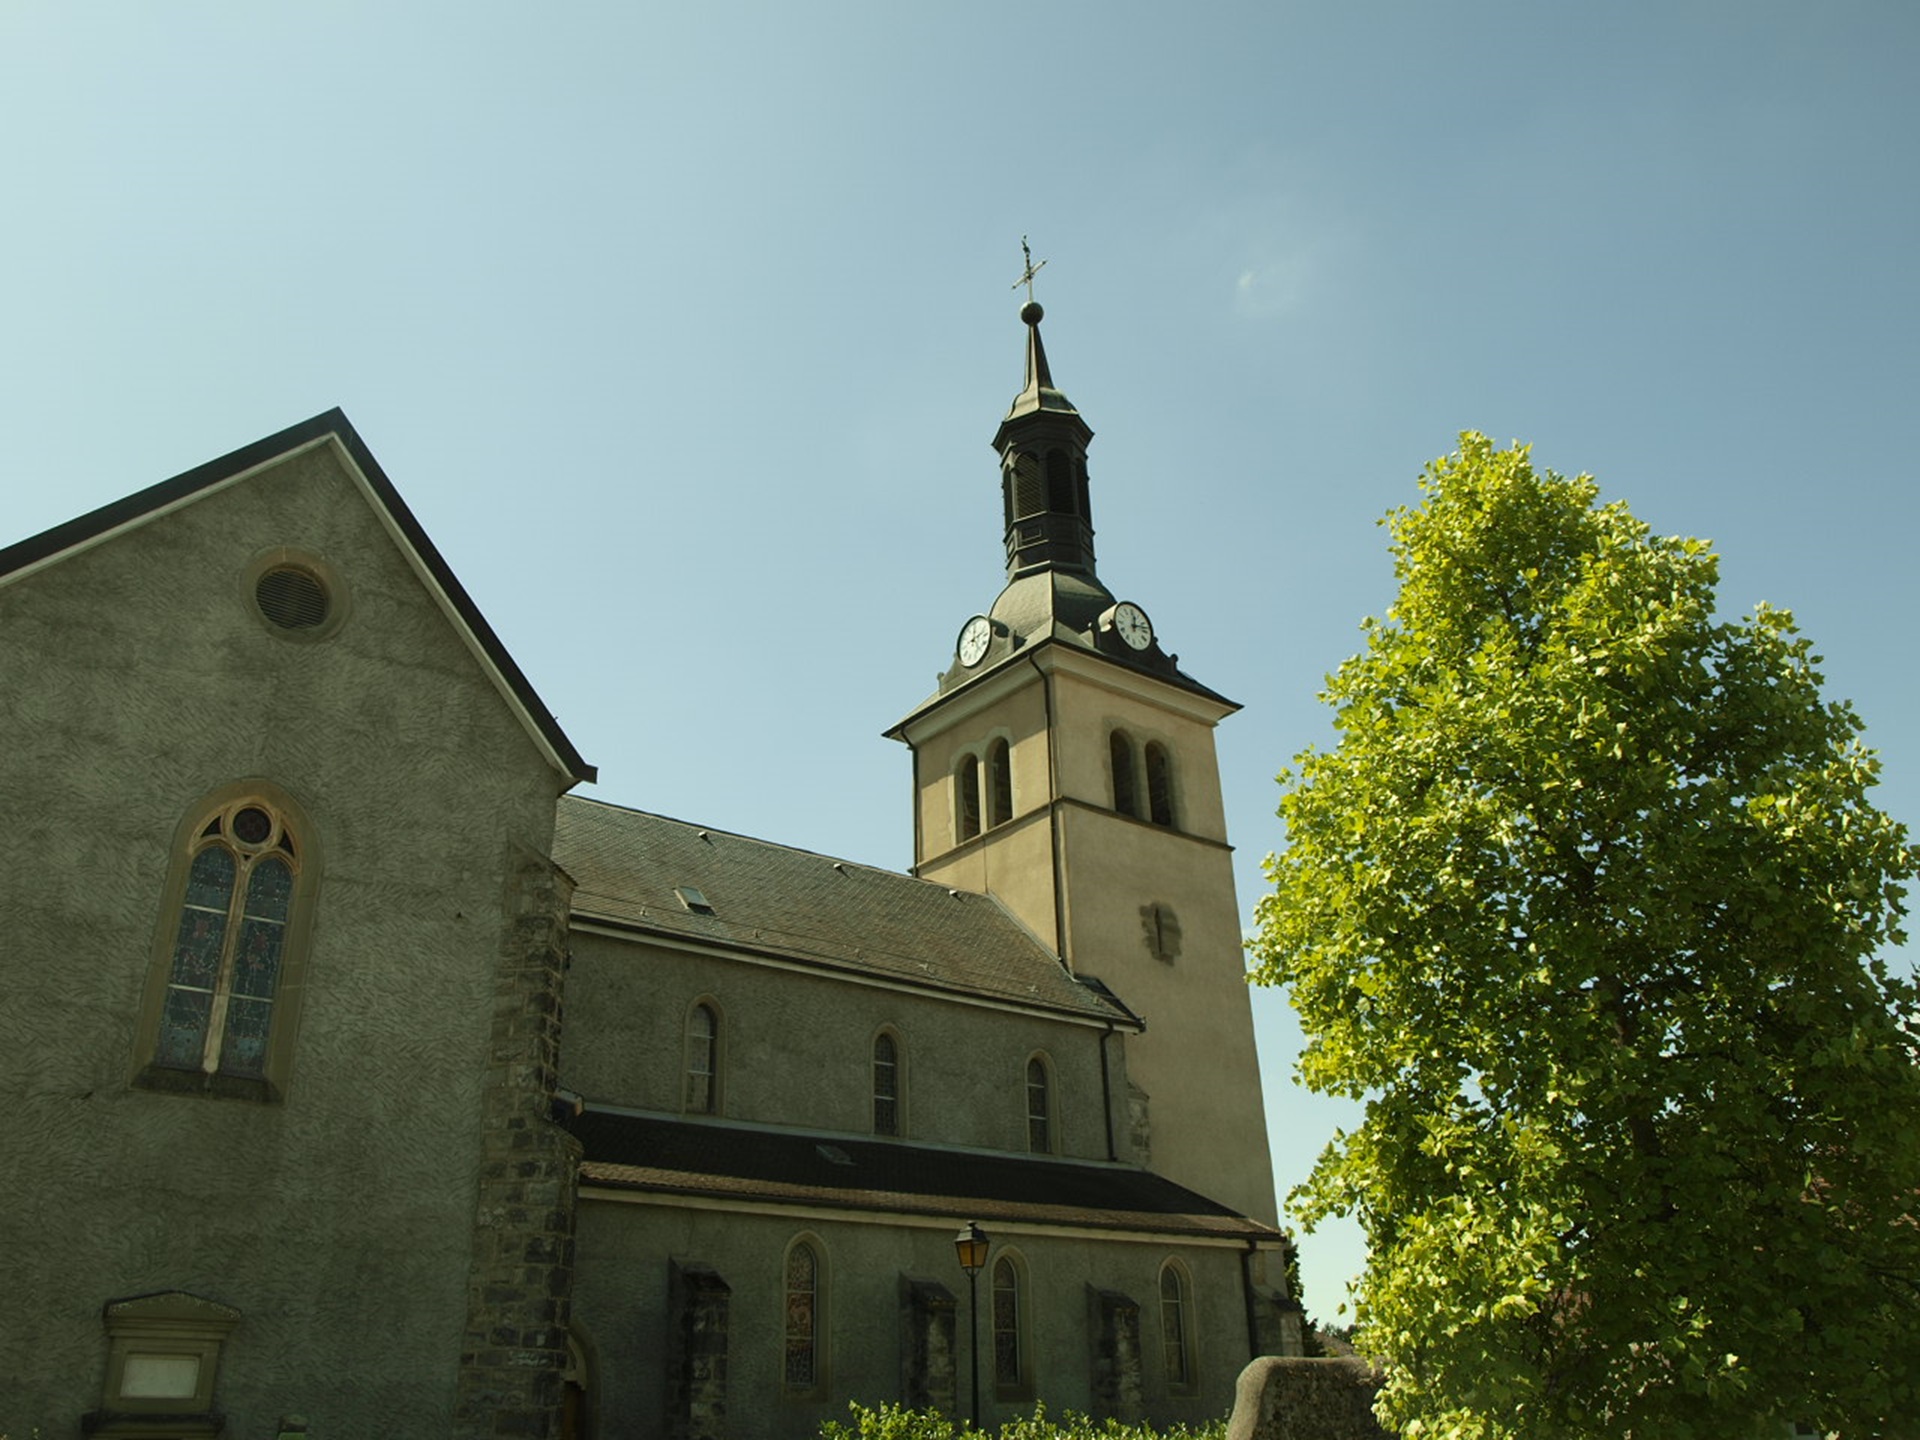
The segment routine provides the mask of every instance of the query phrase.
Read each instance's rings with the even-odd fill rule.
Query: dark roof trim
[[[428,536],[340,408],[336,408],[0,550],[0,578],[54,561],[66,552],[95,543],[180,506],[281,457],[331,439],[344,450],[384,512],[456,616],[558,768],[575,783],[594,781],[597,773],[572,744]]]
[[[567,1123],[582,1146],[581,1183],[611,1191],[697,1198],[719,1204],[766,1204],[829,1208],[848,1213],[967,1216],[1039,1226],[1198,1238],[1279,1241],[1283,1232],[1138,1167],[733,1124],[607,1109],[589,1103]]]

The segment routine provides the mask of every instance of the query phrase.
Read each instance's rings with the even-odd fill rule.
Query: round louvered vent
[[[279,628],[292,631],[311,630],[324,624],[330,614],[329,597],[319,578],[306,569],[292,566],[278,566],[268,570],[259,577],[255,587],[255,601],[265,618]]]

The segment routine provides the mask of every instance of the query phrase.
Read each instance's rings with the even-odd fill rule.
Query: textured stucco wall
[[[177,1287],[240,1309],[216,1395],[235,1435],[266,1435],[286,1412],[307,1413],[321,1435],[446,1433],[465,1311],[490,1005],[501,947],[503,873],[510,839],[545,852],[557,782],[325,445],[0,589],[0,788],[8,822],[0,828],[0,958],[0,1087],[12,1099],[0,1120],[0,1216],[7,1304],[0,1328],[0,1432],[67,1434],[100,1399],[105,1348],[99,1310],[106,1300]],[[264,777],[294,796],[313,823],[322,866],[301,1025],[288,1093],[281,1105],[156,1093],[130,1086],[137,1016],[152,959],[170,847],[186,813],[219,786]],[[301,546],[335,567],[351,589],[351,615],[331,639],[289,644],[254,613],[241,578],[250,556],[272,546]]]
[[[1028,1057],[1042,1050],[1053,1063],[1057,1154],[1100,1161],[1108,1158],[1101,1072],[1100,1029],[713,957],[587,931],[575,924],[561,1067],[562,1084],[596,1102],[672,1114],[683,1109],[685,1016],[698,998],[712,1001],[723,1019],[721,1114],[725,1119],[857,1134],[871,1133],[871,1058],[873,1038],[884,1024],[899,1037],[904,1079],[903,1138],[1025,1152],[1028,1146],[1025,1075]],[[1127,1077],[1121,1042],[1108,1043],[1111,1092],[1124,1103]],[[1114,1130],[1120,1158],[1128,1158],[1124,1125]]]
[[[663,1357],[667,1348],[669,1257],[712,1265],[731,1288],[728,1375],[729,1434],[737,1440],[803,1440],[826,1419],[844,1419],[849,1401],[874,1404],[899,1398],[901,1273],[937,1279],[957,1296],[958,1409],[968,1408],[969,1307],[966,1278],[955,1263],[951,1234],[960,1222],[861,1224],[803,1214],[731,1214],[717,1209],[596,1199],[590,1190],[581,1198],[574,1317],[597,1357],[596,1408],[599,1440],[631,1440],[664,1433]],[[1024,1268],[1037,1393],[998,1399],[993,1382],[988,1269],[979,1276],[982,1423],[990,1427],[1043,1401],[1050,1411],[1091,1409],[1087,1286],[1123,1292],[1141,1305],[1144,1416],[1159,1424],[1213,1420],[1226,1413],[1249,1349],[1238,1249],[1055,1236],[994,1230],[994,1257],[1010,1247]],[[827,1382],[820,1398],[794,1399],[782,1393],[783,1260],[790,1242],[803,1235],[818,1245],[826,1271]],[[1161,1264],[1176,1255],[1190,1271],[1198,1385],[1192,1394],[1170,1395],[1161,1341],[1158,1289]]]

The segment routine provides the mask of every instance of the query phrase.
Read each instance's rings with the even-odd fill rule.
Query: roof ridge
[[[944,889],[952,893],[957,887],[946,886],[902,870],[898,870],[712,825],[703,824],[630,805],[624,805],[593,796],[569,794],[560,797],[563,804],[588,804],[630,815],[636,815],[681,826],[698,834],[719,835],[797,855],[820,859],[835,865],[853,866],[877,874]],[[993,899],[983,892],[962,889],[959,893]]]

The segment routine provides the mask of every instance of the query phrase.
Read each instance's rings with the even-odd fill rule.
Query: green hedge
[[[999,1440],[1225,1440],[1226,1418],[1193,1428],[1181,1423],[1159,1431],[1143,1424],[1128,1425],[1112,1419],[1098,1422],[1069,1410],[1056,1419],[1048,1418],[1043,1406],[1036,1405],[1033,1414],[1010,1420],[997,1429]],[[961,1440],[976,1433],[969,1424],[937,1411],[916,1411],[890,1404],[871,1409],[855,1404],[849,1405],[853,1423],[827,1422],[820,1430],[820,1440]]]

